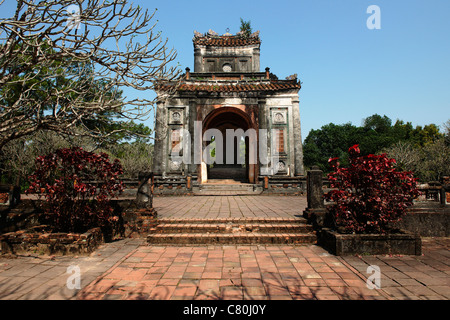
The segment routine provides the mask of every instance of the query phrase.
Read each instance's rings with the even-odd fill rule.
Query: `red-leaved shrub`
[[[107,227],[115,219],[112,215],[113,209],[109,201],[123,191],[122,182],[118,180],[118,176],[123,173],[122,166],[118,160],[111,162],[106,154],[102,153],[98,154],[86,151],[81,148],[76,147],[68,149],[60,149],[53,153],[36,158],[36,171],[30,178],[31,185],[26,193],[36,193],[45,200],[43,206],[45,217],[45,221],[53,227],[55,231],[64,232],[84,232],[93,227]]]
[[[331,158],[329,162],[334,171],[328,175],[331,188],[337,188],[325,194],[325,199],[335,202],[328,207],[336,227],[344,232],[353,233],[385,233],[389,231],[389,225],[393,222],[399,221],[408,207],[412,205],[413,201],[419,194],[416,184],[417,179],[413,177],[413,172],[398,172],[395,167],[395,159],[388,159],[386,154],[361,156],[358,144],[349,149],[350,163],[349,168],[341,168],[337,158]]]

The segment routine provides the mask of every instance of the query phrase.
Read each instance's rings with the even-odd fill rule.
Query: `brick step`
[[[199,191],[194,191],[193,194],[195,196],[250,196],[259,195],[263,192],[261,191],[228,191],[224,190],[216,191],[201,190]]]
[[[229,217],[225,218],[158,218],[156,223],[167,223],[165,224],[174,223],[190,223],[203,224],[201,223],[209,224],[232,223],[279,223],[283,224],[290,223],[306,224],[307,220],[302,217],[295,218],[271,217],[244,217],[246,218],[238,217]]]
[[[262,188],[253,184],[243,183],[226,183],[222,184],[218,183],[213,183],[209,184],[207,183],[199,186],[198,190],[194,190],[193,195],[206,195],[211,196],[218,195],[216,196],[231,195],[256,195],[262,193]]]
[[[247,218],[215,218],[205,219],[161,218],[156,221],[156,225],[149,230],[149,234],[147,239],[148,243],[157,244],[276,244],[315,243],[316,237],[312,227],[306,223],[306,219],[302,218],[283,218],[279,217],[273,218],[245,217]]]
[[[180,245],[213,244],[312,244],[316,243],[316,235],[313,233],[269,233],[247,232],[239,233],[228,233],[224,234],[210,233],[197,233],[181,234],[177,233],[165,234],[156,233],[148,235],[147,240],[148,244],[167,244]]]
[[[233,190],[238,191],[236,190],[249,191],[253,191],[254,185],[255,184],[247,184],[241,183],[243,184],[202,184],[200,187],[201,190]]]
[[[245,223],[241,224],[237,223],[221,223],[217,224],[201,223],[191,223],[187,222],[185,223],[163,223],[158,225],[150,231],[152,232],[159,233],[214,233],[247,232],[270,233],[304,233],[313,231],[312,226],[304,224],[294,223]]]

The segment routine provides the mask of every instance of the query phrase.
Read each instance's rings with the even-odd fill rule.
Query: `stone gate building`
[[[267,68],[261,73],[260,68],[260,50],[261,42],[258,31],[247,37],[240,33],[233,35],[227,33],[221,36],[211,30],[206,34],[195,33],[193,40],[194,50],[194,73],[188,67],[185,74],[178,81],[158,83],[157,90],[158,99],[156,116],[154,157],[155,193],[186,193],[200,189],[212,181],[219,179],[225,179],[253,185],[255,190],[273,191],[277,186],[290,193],[304,189],[303,180],[304,173],[299,104],[299,92],[301,85],[296,75],[280,80]],[[228,133],[235,134],[230,139]]]

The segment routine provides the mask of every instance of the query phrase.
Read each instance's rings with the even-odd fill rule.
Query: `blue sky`
[[[361,126],[362,119],[376,113],[389,116],[394,122],[398,119],[411,122],[415,126],[433,123],[440,126],[450,118],[450,0],[341,0],[253,1],[157,0],[153,1],[134,1],[134,3],[152,11],[158,8],[155,18],[159,21],[157,27],[169,41],[169,45],[178,51],[177,61],[184,68],[189,67],[193,70],[193,50],[192,39],[194,30],[204,33],[211,29],[223,35],[228,27],[233,34],[239,31],[240,19],[249,20],[254,31],[259,30],[261,39],[261,70],[267,67],[282,80],[295,72],[303,83],[300,93],[300,108],[303,140],[309,132],[331,122],[338,124],[350,122]],[[369,5],[378,5],[381,11],[381,30],[369,30],[365,24],[370,15],[366,11]]]

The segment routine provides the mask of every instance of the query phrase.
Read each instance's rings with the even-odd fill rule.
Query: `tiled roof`
[[[250,84],[252,83],[232,84],[228,83],[224,84],[216,83],[202,84],[185,82],[181,84],[178,88],[178,92],[237,92],[260,91],[279,91],[296,89],[300,89],[301,87],[300,83],[296,81],[286,80],[279,81],[273,81],[266,83],[260,83]],[[163,91],[167,90],[173,86],[167,84],[159,86],[159,89]]]
[[[253,37],[231,36],[206,36],[202,37],[195,37],[193,40],[194,44],[197,45],[214,46],[227,47],[242,46],[249,45],[260,44],[261,42],[259,37]]]

